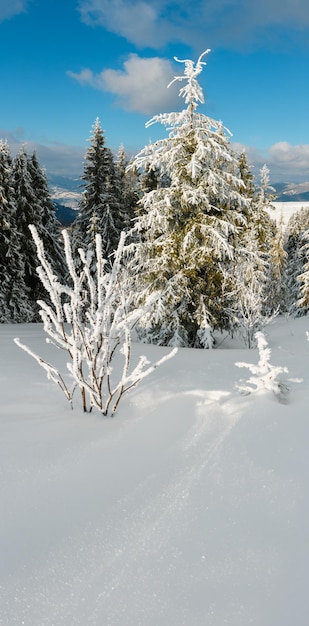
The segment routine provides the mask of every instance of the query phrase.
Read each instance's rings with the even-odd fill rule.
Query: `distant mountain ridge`
[[[83,186],[81,178],[77,176],[73,176],[49,175],[48,179],[51,196],[57,208],[57,216],[62,225],[69,226],[74,220],[76,216],[76,212],[81,197]],[[307,182],[297,183],[289,182],[291,183],[280,182],[273,184],[275,191],[275,202],[309,202],[309,181]]]
[[[48,177],[52,198],[61,204],[76,209],[82,192],[83,186],[81,178],[77,176],[48,175]],[[276,200],[281,202],[288,201],[309,201],[309,181],[298,183],[290,182],[288,183],[279,181],[279,182],[272,184],[276,192]]]
[[[81,193],[82,185],[83,187],[81,177],[77,176],[78,175],[72,176],[67,176],[50,174],[48,177],[48,181],[51,188],[57,187],[66,191],[73,192],[77,192]]]
[[[53,201],[54,201],[62,205],[67,206],[73,209],[77,209],[79,201],[81,196],[82,190],[82,182],[80,178],[76,177],[70,177],[50,175],[48,178],[49,187]]]
[[[309,182],[303,182],[301,183],[277,183],[273,185],[276,191],[276,201],[281,202],[309,202]]]
[[[56,207],[56,214],[57,218],[62,225],[66,227],[70,226],[75,219],[82,191],[82,182],[80,178],[76,176],[72,177],[57,175],[49,175],[48,180],[51,197]]]

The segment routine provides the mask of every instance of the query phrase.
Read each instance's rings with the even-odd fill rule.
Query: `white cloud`
[[[162,19],[159,12],[160,7],[160,3],[140,0],[104,0],[82,0],[79,5],[82,21],[90,25],[100,25],[110,31],[118,34],[122,36],[139,47],[147,47],[158,48],[163,44],[170,40],[174,26],[170,23]]]
[[[270,168],[272,168],[276,171],[282,172],[285,176],[284,181],[288,176],[291,181],[302,180],[309,180],[309,145],[307,144],[292,145],[285,141],[279,142],[273,145],[269,148],[270,162]]]
[[[58,143],[51,143],[47,145],[32,141],[27,141],[24,129],[20,128],[9,130],[0,128],[0,137],[3,141],[7,141],[12,158],[18,153],[23,145],[29,155],[36,151],[41,166],[46,169],[47,174],[77,175],[82,172],[85,150],[85,146],[74,146]]]
[[[173,106],[179,107],[178,93],[173,87],[166,89],[174,74],[171,62],[158,57],[144,58],[132,53],[125,62],[123,70],[106,69],[97,75],[89,69],[84,69],[78,74],[71,72],[67,72],[69,76],[76,80],[82,85],[89,85],[96,89],[116,95],[118,104],[128,111],[146,114],[152,114],[168,110]]]
[[[306,32],[309,22],[308,0],[197,0],[190,4],[185,0],[180,0],[176,3],[169,0],[114,0],[80,0],[79,7],[81,18],[87,24],[102,26],[108,30],[125,38],[136,46],[158,49],[167,42],[178,41],[189,44],[200,49],[204,47],[224,45],[230,47],[241,48],[245,44],[253,44],[272,45],[275,37],[273,29],[277,27],[295,29],[296,36]],[[284,46],[286,42],[283,38],[280,45]]]
[[[0,0],[0,22],[10,18],[17,14],[24,12],[29,4],[29,0]]]
[[[264,151],[248,146],[242,144],[232,143],[232,146],[238,154],[241,150],[245,150],[248,158],[249,164],[253,166],[253,173],[258,180],[260,168],[266,163],[270,171],[270,177],[273,182],[292,182],[309,181],[309,144],[300,144],[294,146],[285,141],[274,144]]]
[[[100,87],[102,80],[101,82],[100,74],[96,75],[89,69],[85,68],[79,73],[75,73],[71,71],[67,71],[67,75],[76,80],[79,84],[83,86],[88,85],[97,89],[103,89]]]
[[[36,151],[40,163],[46,170],[47,174],[74,175],[78,175],[82,172],[85,153],[85,146],[74,146],[58,143],[53,144],[46,145],[40,144],[26,144],[26,149],[31,154],[31,148]]]
[[[153,45],[158,34],[161,41],[160,30],[156,10],[152,3],[148,2],[129,0],[114,0],[111,4],[110,0],[87,0],[80,3],[80,13],[83,21],[87,24],[98,24],[105,27],[109,31],[119,34],[138,46],[142,46]]]
[[[291,145],[287,142],[278,142],[272,146],[269,150],[271,157],[278,162],[285,164],[287,163],[295,169],[299,168],[303,169],[307,167],[309,175],[309,144],[301,144],[294,146]]]

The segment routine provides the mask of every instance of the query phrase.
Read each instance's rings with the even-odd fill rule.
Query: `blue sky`
[[[29,151],[36,149],[40,161],[48,173],[80,174],[92,125],[98,116],[106,136],[106,144],[116,151],[122,142],[129,153],[139,151],[147,142],[166,135],[163,126],[153,126],[145,130],[145,122],[156,113],[182,109],[185,105],[178,95],[179,83],[167,90],[167,83],[183,68],[173,60],[174,56],[196,59],[207,48],[211,48],[200,82],[204,90],[205,102],[199,111],[224,123],[232,133],[232,142],[246,149],[256,175],[264,162],[270,167],[271,182],[309,180],[309,13],[308,0],[203,0],[171,2],[166,0],[39,0],[0,0],[0,73],[1,97],[0,138],[8,140],[13,155],[23,143]]]

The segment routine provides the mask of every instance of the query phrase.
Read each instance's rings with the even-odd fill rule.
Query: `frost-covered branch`
[[[14,341],[18,347],[22,349],[36,360],[39,364],[47,373],[47,379],[51,380],[57,384],[63,392],[68,401],[72,404],[72,401],[75,388],[75,385],[70,389],[63,378],[60,372],[52,365],[39,356],[34,352],[27,346],[21,342],[19,338],[15,338]]]
[[[204,99],[203,92],[196,78],[202,71],[204,65],[206,65],[206,61],[202,61],[203,56],[209,53],[211,49],[206,49],[200,56],[195,65],[192,60],[188,59],[182,60],[174,56],[174,60],[180,63],[184,63],[185,67],[183,75],[179,76],[175,76],[173,80],[169,83],[168,88],[175,82],[186,80],[187,84],[180,89],[179,95],[184,97],[186,103],[191,104],[196,107],[198,102],[204,103]]]
[[[74,391],[78,387],[81,391],[83,411],[91,411],[93,406],[105,415],[114,414],[123,394],[134,387],[162,363],[175,354],[175,350],[153,364],[149,363],[145,357],[141,357],[137,365],[130,372],[131,344],[131,332],[141,317],[146,315],[151,298],[146,301],[142,307],[132,307],[132,292],[126,289],[125,274],[122,264],[126,236],[123,232],[110,271],[106,272],[106,263],[102,256],[102,244],[100,235],[96,235],[96,271],[92,273],[92,254],[79,250],[81,266],[74,261],[69,234],[63,230],[66,258],[71,286],[61,284],[54,275],[51,265],[46,257],[42,243],[34,226],[30,226],[38,252],[38,256],[41,264],[37,271],[50,296],[51,305],[40,300],[41,309],[40,314],[48,337],[46,341],[66,351],[69,358],[66,367],[73,382],[71,389],[65,375],[56,368],[15,338],[16,344],[32,356],[47,373],[48,378],[57,384],[72,404]],[[117,356],[117,369],[112,365]]]

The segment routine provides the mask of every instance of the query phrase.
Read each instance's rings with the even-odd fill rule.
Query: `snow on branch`
[[[66,382],[66,375],[35,353],[16,338],[15,343],[34,358],[47,373],[48,378],[58,385],[72,406],[74,392],[78,387],[81,392],[83,411],[91,411],[93,406],[105,415],[114,414],[123,395],[175,354],[175,349],[152,365],[143,355],[135,366],[130,372],[131,346],[131,332],[141,317],[145,315],[152,302],[150,297],[142,307],[132,307],[132,291],[126,288],[125,274],[122,264],[126,236],[123,232],[110,271],[106,271],[107,264],[102,257],[102,246],[100,234],[96,238],[96,271],[92,272],[92,254],[79,251],[82,267],[78,269],[72,254],[70,238],[67,232],[63,231],[66,261],[68,268],[70,286],[62,284],[58,281],[46,256],[42,243],[34,226],[30,226],[31,232],[36,245],[40,265],[38,273],[50,297],[51,305],[39,300],[41,308],[40,313],[48,337],[46,341],[67,352],[69,358],[66,365],[70,382]],[[117,356],[117,367],[112,366]]]
[[[180,76],[175,76],[173,80],[169,83],[168,88],[175,82],[186,80],[187,84],[180,89],[179,96],[184,97],[186,104],[192,104],[195,100],[195,103],[199,102],[204,103],[204,97],[203,92],[196,78],[202,71],[204,65],[206,65],[206,61],[202,61],[203,56],[209,53],[211,49],[206,49],[200,56],[195,65],[192,60],[188,59],[181,60],[177,57],[173,57],[175,61],[185,64],[184,74]]]
[[[248,368],[252,375],[246,382],[245,384],[238,385],[238,388],[243,395],[248,395],[254,392],[261,391],[271,391],[277,397],[279,401],[283,402],[287,401],[290,389],[286,383],[282,378],[282,374],[288,372],[287,367],[275,366],[270,363],[271,352],[264,334],[258,331],[255,335],[259,352],[259,360],[257,365],[240,362],[235,363],[236,366],[241,368],[243,367]]]

